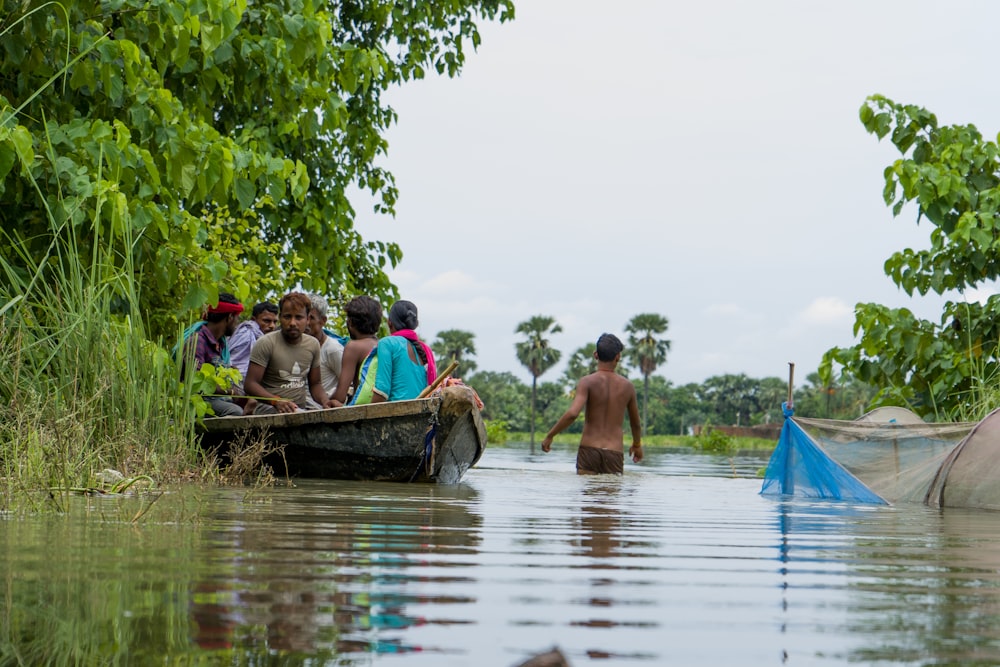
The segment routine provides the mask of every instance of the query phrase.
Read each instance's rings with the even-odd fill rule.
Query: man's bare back
[[[621,344],[616,337],[605,334],[599,340],[599,346],[606,335],[613,339],[614,346],[609,342],[609,349],[599,348],[595,355],[598,362],[598,370],[584,377],[578,382],[574,399],[570,407],[550,430],[542,442],[542,451],[549,452],[553,437],[574,422],[581,412],[585,410],[585,421],[580,443],[580,448],[591,448],[624,453],[622,424],[627,413],[633,438],[630,453],[634,461],[639,462],[643,457],[641,446],[641,426],[635,389],[628,379],[617,374],[615,370],[621,357]],[[618,350],[612,357],[610,350]]]
[[[631,382],[613,371],[600,370],[581,379],[577,388],[577,396],[583,395],[585,422],[580,442],[581,446],[593,447],[623,451],[623,421],[630,404],[635,404],[635,391]]]

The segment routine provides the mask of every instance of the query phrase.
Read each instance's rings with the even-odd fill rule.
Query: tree
[[[706,421],[708,410],[699,399],[701,388],[695,383],[689,383],[680,387],[670,387],[667,399],[667,404],[672,420],[665,425],[663,433],[675,433],[682,435],[687,434],[689,428],[697,424],[701,424]],[[654,383],[657,377],[653,377]]]
[[[777,377],[766,377],[759,380],[755,394],[756,404],[756,413],[751,415],[747,425],[767,424],[777,422],[782,419],[781,403],[788,399],[788,382]]]
[[[534,453],[535,414],[537,393],[537,379],[559,361],[561,354],[559,350],[551,347],[548,340],[545,336],[561,332],[563,328],[551,317],[537,315],[521,323],[515,328],[515,333],[524,335],[526,340],[515,343],[516,354],[520,363],[527,368],[532,377],[530,438],[531,452]]]
[[[490,421],[504,421],[512,431],[526,431],[529,427],[526,417],[529,407],[529,391],[527,385],[513,374],[508,372],[481,371],[467,379],[467,383],[474,387],[484,404],[482,412],[483,418]]]
[[[459,362],[458,370],[467,377],[476,371],[477,363],[468,357],[476,354],[474,339],[475,335],[471,332],[455,329],[438,332],[436,340],[431,344],[438,365],[442,370],[453,361]]]
[[[80,0],[41,4],[3,0],[0,28],[0,182],[0,257],[18,267],[25,257],[44,257],[57,236],[70,237],[79,258],[91,257],[96,244],[125,236],[134,240],[132,254],[119,259],[143,284],[138,311],[150,318],[154,334],[174,333],[180,309],[196,308],[216,298],[220,283],[244,300],[257,289],[257,277],[264,276],[272,287],[325,292],[334,283],[347,293],[368,293],[389,301],[396,293],[385,272],[403,256],[397,244],[364,240],[354,226],[355,211],[347,195],[353,186],[372,195],[376,211],[392,215],[397,195],[393,176],[375,163],[387,150],[386,132],[397,116],[382,96],[391,86],[422,77],[428,68],[453,77],[459,73],[468,49],[481,43],[476,21],[513,18],[512,0],[456,0],[446,3],[412,0],[383,3],[353,1],[290,3],[274,1]],[[246,222],[238,234],[226,230],[234,219]]]
[[[817,371],[806,375],[806,384],[795,392],[795,410],[796,414],[810,417],[851,420],[863,415],[876,392],[874,388],[862,383],[855,378],[842,374],[835,380],[824,381]]]
[[[540,382],[537,388],[536,425],[541,424],[540,428],[545,429],[545,425],[555,423],[558,419],[570,406],[572,394],[566,392],[562,384],[555,382]],[[563,432],[574,432],[578,433],[582,431],[582,420],[578,420]]]
[[[594,355],[596,351],[596,344],[588,343],[573,353],[567,363],[567,367],[563,374],[562,383],[571,390],[584,376],[597,371],[597,361]],[[629,363],[624,358],[614,371],[624,377],[628,378]]]
[[[645,433],[648,413],[649,376],[661,365],[666,361],[667,353],[670,349],[670,341],[657,338],[657,336],[667,331],[670,323],[666,317],[651,313],[645,313],[634,316],[627,324],[625,329],[629,336],[629,348],[627,354],[628,358],[639,371],[643,377],[643,409],[642,414],[643,430]]]
[[[935,115],[917,106],[899,104],[875,94],[861,106],[860,119],[866,130],[881,139],[888,136],[902,157],[885,169],[884,200],[897,217],[908,203],[916,204],[916,220],[930,223],[930,248],[918,251],[907,248],[895,253],[885,263],[885,273],[909,295],[970,289],[1000,277],[1000,150],[996,142],[984,140],[974,125],[940,126]],[[835,363],[841,365],[844,373],[880,390],[874,401],[875,405],[902,404],[923,415],[949,416],[974,408],[986,379],[1000,377],[998,350],[1000,324],[995,315],[1000,305],[1000,296],[994,294],[984,304],[946,302],[939,323],[919,319],[907,308],[893,309],[869,302],[856,305],[854,330],[860,341],[852,347],[829,349],[820,367],[823,384],[830,384]]]
[[[758,407],[756,396],[759,382],[743,374],[727,374],[708,378],[702,385],[699,398],[708,409],[714,423],[718,425],[750,425],[750,416]]]
[[[567,367],[563,376],[563,382],[566,387],[570,388],[575,387],[579,380],[583,377],[597,371],[597,362],[594,356],[596,349],[596,343],[589,343],[577,349],[570,357],[567,363]]]

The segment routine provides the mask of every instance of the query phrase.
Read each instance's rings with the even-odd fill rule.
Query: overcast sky
[[[941,123],[975,124],[986,137],[995,137],[1000,121],[996,47],[1000,2],[959,0],[948,3],[911,0],[814,2],[786,0],[676,2],[664,0],[536,0],[519,2],[513,23],[481,25],[483,44],[469,56],[459,79],[433,76],[393,91],[389,99],[401,118],[389,134],[390,154],[379,162],[395,174],[400,192],[396,218],[378,217],[358,199],[359,228],[365,237],[397,241],[405,255],[391,279],[420,310],[420,333],[430,341],[443,329],[462,329],[474,333],[479,368],[530,377],[515,357],[516,325],[535,315],[553,316],[564,330],[550,339],[564,360],[540,379],[557,381],[571,353],[606,331],[622,336],[629,318],[648,311],[668,317],[671,353],[657,373],[679,385],[726,373],[787,377],[788,362],[795,362],[797,384],[816,368],[825,349],[853,344],[853,307],[864,300],[908,308],[937,321],[941,298],[908,299],[883,273],[883,262],[897,249],[926,247],[930,225],[916,225],[913,211],[894,219],[882,200],[883,169],[899,156],[891,144],[866,133],[857,116],[865,97],[877,93],[933,111]]]

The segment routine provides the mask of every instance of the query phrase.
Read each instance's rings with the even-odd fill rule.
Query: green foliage
[[[752,425],[756,414],[779,410],[785,385],[781,380],[777,380],[781,392],[775,392],[773,382],[754,379],[742,374],[728,374],[709,378],[701,385],[700,396],[703,403],[711,406],[714,423],[748,426]]]
[[[246,300],[296,286],[326,294],[331,283],[343,293],[367,293],[385,299],[396,293],[384,272],[402,257],[396,244],[364,241],[353,227],[354,211],[345,194],[354,186],[374,195],[377,211],[391,214],[397,193],[391,176],[374,163],[387,149],[383,134],[396,116],[380,97],[392,85],[423,76],[426,66],[453,77],[461,70],[467,46],[480,44],[475,19],[513,18],[510,0],[374,3],[203,2],[115,0],[33,4],[3,0],[0,23],[0,257],[0,406],[0,491],[5,509],[16,491],[78,488],[102,468],[180,472],[199,457],[190,426],[207,408],[194,391],[230,385],[234,372],[207,367],[182,383],[162,341],[176,336],[181,312],[215,300],[221,284]],[[54,491],[46,497],[61,505]]]
[[[573,393],[567,393],[561,383],[549,382],[544,382],[537,385],[536,398],[536,425],[537,429],[544,431],[557,421],[569,406],[572,400]],[[572,433],[582,432],[583,420],[581,416],[566,431]]]
[[[648,421],[649,387],[649,378],[656,368],[665,363],[671,342],[656,337],[668,330],[669,322],[667,318],[653,313],[643,313],[635,316],[628,322],[625,329],[629,336],[629,345],[627,355],[630,361],[640,372],[643,377],[642,430],[646,432]]]
[[[870,97],[861,108],[860,119],[865,128],[880,139],[888,136],[902,157],[886,168],[883,197],[895,216],[900,214],[908,202],[916,205],[916,219],[930,222],[930,248],[918,251],[907,249],[894,253],[885,263],[885,273],[908,294],[968,289],[1000,277],[1000,237],[997,218],[1000,210],[1000,150],[995,142],[985,140],[973,125],[940,126],[934,114],[914,105],[901,105],[879,95]],[[823,382],[831,382],[836,365],[846,374],[881,389],[873,403],[905,405],[922,415],[950,416],[963,409],[986,378],[995,376],[1000,369],[996,352],[1000,335],[995,316],[1000,297],[992,296],[986,304],[946,302],[939,322],[922,321],[906,308],[894,309],[871,303],[857,304],[854,329],[859,344],[848,348],[835,348],[827,352],[819,369]]]
[[[728,454],[733,452],[736,447],[735,439],[722,433],[722,432],[707,426],[696,439],[697,446],[705,452],[720,454]]]
[[[515,333],[524,335],[526,340],[515,343],[515,347],[518,360],[536,380],[559,361],[562,352],[551,347],[547,336],[562,332],[562,328],[553,318],[539,315],[520,323],[515,329]]]
[[[665,362],[672,343],[668,340],[657,338],[660,334],[665,333],[669,326],[669,321],[666,317],[652,313],[643,313],[635,316],[627,323],[625,330],[629,335],[627,353],[625,355],[644,377],[648,377],[661,365]]]
[[[493,444],[505,444],[509,436],[509,430],[507,422],[503,420],[485,420],[487,438],[487,442]]]
[[[525,336],[525,340],[515,343],[517,357],[521,364],[527,368],[532,377],[530,432],[531,445],[533,450],[536,419],[537,379],[558,362],[561,356],[561,351],[551,347],[546,336],[561,332],[563,328],[551,317],[538,315],[518,324],[514,332]]]
[[[19,501],[32,501],[31,491],[53,489],[47,496],[55,510],[65,511],[65,492],[89,484],[96,469],[113,468],[132,478],[144,474],[173,475],[198,461],[189,426],[195,420],[188,390],[178,382],[176,365],[162,346],[150,342],[141,318],[133,315],[140,300],[132,272],[130,238],[110,239],[95,246],[91,263],[80,265],[74,234],[52,222],[51,245],[39,260],[25,253],[21,237],[13,236],[18,264],[0,258],[0,303],[5,304],[0,329],[0,372],[7,379],[0,387],[0,429],[1,507],[19,506]]]
[[[787,382],[776,377],[752,378],[742,375],[713,376],[704,382],[675,386],[662,376],[654,375],[649,378],[649,424],[643,440],[682,437],[690,426],[709,424],[745,425],[774,424],[781,422],[780,406],[787,398]],[[834,385],[823,385],[815,371],[808,376],[806,385],[796,390],[794,395],[796,414],[809,417],[853,419],[867,410],[875,393],[874,389],[852,378],[843,377]],[[483,411],[485,420],[505,420],[511,432],[530,434],[529,404],[532,388],[512,374],[480,371],[468,380],[486,404]],[[537,405],[536,425],[552,425],[572,401],[561,383],[540,383],[536,387]],[[982,387],[978,404],[1000,394],[1000,377],[994,377],[992,383]],[[574,439],[582,432],[583,420],[579,419],[565,431]],[[746,445],[747,438],[739,438],[741,447]]]
[[[504,372],[480,371],[464,381],[474,388],[485,405],[481,413],[486,421],[501,421],[506,423],[512,431],[529,431],[530,388],[512,373]]]
[[[859,381],[855,378],[841,374],[837,380],[825,384],[818,373],[810,373],[806,379],[808,383],[796,391],[794,397],[795,412],[808,417],[850,420],[861,416],[869,409],[876,394],[876,389]]]
[[[402,253],[397,244],[363,240],[354,226],[354,210],[346,195],[352,187],[372,194],[376,211],[392,215],[397,195],[393,177],[375,162],[388,149],[384,134],[397,115],[381,96],[391,86],[422,76],[428,68],[451,76],[459,74],[468,47],[479,46],[477,19],[506,21],[514,16],[510,0],[403,1],[394,3],[262,2],[85,0],[40,5],[4,0],[0,32],[0,231],[14,235],[30,257],[42,257],[53,237],[48,218],[77,237],[74,252],[85,264],[105,237],[133,239],[134,274],[152,336],[168,336],[180,310],[199,307],[215,297],[220,284],[237,293],[280,291],[297,285],[325,294],[329,285],[390,300],[396,296],[385,270],[398,264]],[[0,256],[16,268],[23,263],[11,244],[2,243]],[[243,221],[245,231],[228,235],[217,224],[230,218]]]
[[[597,362],[594,356],[596,349],[596,343],[588,343],[582,347],[577,349],[569,358],[562,380],[563,385],[569,388],[574,388],[581,378],[597,370]]]
[[[238,369],[230,367],[217,367],[209,363],[203,363],[189,378],[185,378],[184,389],[191,392],[190,396],[198,419],[214,414],[210,406],[202,397],[203,395],[222,394],[228,393],[228,390],[241,383],[242,377]]]
[[[436,340],[430,345],[440,368],[446,368],[453,360],[459,363],[457,370],[459,376],[469,376],[475,372],[477,365],[470,357],[476,354],[474,339],[475,335],[471,332],[455,329],[438,332]]]

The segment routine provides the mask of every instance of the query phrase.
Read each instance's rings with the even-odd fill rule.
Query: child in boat
[[[585,421],[578,451],[576,467],[578,474],[622,474],[624,469],[624,452],[622,423],[627,412],[632,432],[632,444],[629,451],[633,461],[640,462],[643,457],[641,445],[641,426],[635,389],[631,381],[615,372],[624,346],[615,335],[604,333],[598,339],[595,354],[598,370],[580,379],[572,404],[549,431],[542,442],[542,450],[549,453],[554,436],[573,423],[585,407]]]

